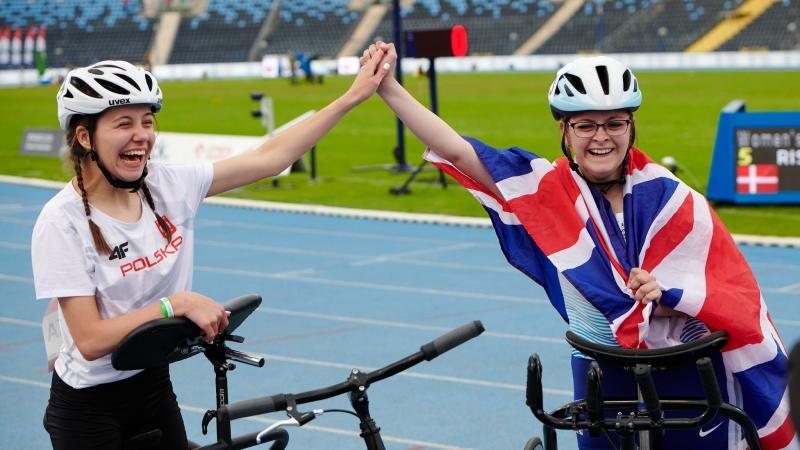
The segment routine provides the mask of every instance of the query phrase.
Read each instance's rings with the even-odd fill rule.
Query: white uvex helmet
[[[57,95],[58,111],[58,116],[61,128],[66,130],[73,116],[97,114],[111,107],[130,104],[143,104],[150,105],[154,113],[160,111],[162,104],[162,94],[155,78],[147,71],[124,61],[107,60],[82,68],[74,69],[68,73]]]
[[[639,89],[637,80],[630,69],[618,60],[605,56],[596,56],[580,58],[568,64],[558,71],[548,93],[548,99],[554,118],[558,120],[573,113],[585,111],[605,111],[622,109],[632,111],[637,110],[642,103],[642,94]]]

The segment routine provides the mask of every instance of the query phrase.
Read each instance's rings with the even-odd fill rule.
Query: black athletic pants
[[[80,389],[74,389],[62,381],[54,371],[51,387],[51,393],[44,419],[44,426],[50,436],[54,450],[81,449],[121,450],[125,442],[132,437],[159,428],[163,434],[157,446],[147,448],[171,450],[188,448],[184,425],[170,379],[168,367],[144,370],[132,377],[116,382]]]

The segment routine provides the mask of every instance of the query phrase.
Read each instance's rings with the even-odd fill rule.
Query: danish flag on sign
[[[755,194],[758,193],[778,193],[778,166],[773,164],[754,164],[746,166],[737,166],[737,175],[736,179],[737,193]]]

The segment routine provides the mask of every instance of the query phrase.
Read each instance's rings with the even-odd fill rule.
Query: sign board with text
[[[60,129],[26,128],[21,139],[19,149],[20,154],[60,157],[66,148],[65,132]]]
[[[800,204],[800,112],[745,112],[745,104],[740,101],[734,101],[721,111],[707,191],[708,200],[741,204]]]

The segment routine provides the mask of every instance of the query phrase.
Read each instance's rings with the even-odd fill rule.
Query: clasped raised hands
[[[360,63],[362,69],[368,65],[370,61],[376,58],[380,58],[381,69],[385,70],[386,72],[385,76],[381,79],[381,85],[385,79],[391,79],[398,57],[395,47],[393,43],[386,43],[381,41],[377,41],[366,49],[365,49],[360,58]]]
[[[375,93],[381,83],[390,73],[397,59],[397,55],[393,45],[379,42],[370,46],[364,53],[360,60],[361,67],[357,75],[355,80],[348,91],[347,95],[351,97],[355,103],[359,103],[365,100]]]

